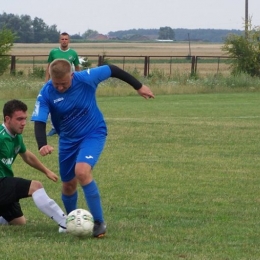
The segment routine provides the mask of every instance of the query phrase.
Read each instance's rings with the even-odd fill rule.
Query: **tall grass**
[[[221,74],[202,76],[198,75],[192,76],[188,73],[181,73],[177,71],[171,75],[167,75],[163,71],[157,70],[153,71],[148,77],[143,77],[139,70],[133,70],[128,72],[136,77],[144,84],[150,86],[156,95],[163,94],[183,94],[216,93],[229,93],[249,91],[254,92],[260,90],[260,78],[253,78],[245,74],[234,76],[224,76]],[[44,77],[40,78],[33,75],[28,76],[22,75],[13,76],[9,75],[0,76],[0,98],[11,98],[15,96],[21,96],[25,98],[33,98],[37,96],[37,94],[44,83]],[[122,81],[115,79],[109,79],[101,84],[98,90],[98,96],[119,96],[136,95],[135,91]]]

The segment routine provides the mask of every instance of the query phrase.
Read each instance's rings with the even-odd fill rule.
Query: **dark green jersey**
[[[12,165],[18,153],[24,153],[26,150],[23,140],[21,133],[14,136],[5,128],[4,124],[0,126],[0,177],[7,177],[5,176],[13,177],[14,175],[12,169]]]

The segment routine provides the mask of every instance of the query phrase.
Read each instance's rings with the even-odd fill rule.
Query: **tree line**
[[[209,29],[184,29],[180,28],[174,29],[168,26],[157,29],[137,29],[114,31],[110,31],[108,34],[108,40],[133,40],[135,41],[139,39],[143,41],[145,40],[149,41],[157,39],[165,40],[184,41],[219,42],[224,42],[227,37],[231,34],[242,35],[244,31],[240,30],[231,30]],[[33,19],[28,15],[21,15],[9,14],[5,13],[0,14],[0,30],[3,28],[10,29],[15,35],[15,43],[56,43],[61,32],[57,29],[57,25],[48,25],[40,18],[36,17]],[[97,30],[88,29],[84,33],[71,35],[72,41],[83,42],[93,38],[94,36],[99,34]]]
[[[15,43],[50,43],[57,42],[60,34],[60,31],[57,30],[57,26],[55,25],[48,26],[41,18],[36,17],[33,19],[28,15],[20,15],[8,14],[4,12],[3,14],[0,14],[0,30],[4,28],[11,30],[15,36]]]

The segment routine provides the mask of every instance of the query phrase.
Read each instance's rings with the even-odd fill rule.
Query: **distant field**
[[[97,66],[99,54],[108,56],[110,62],[126,70],[138,69],[138,70],[143,71],[144,67],[144,56],[168,56],[163,58],[151,58],[150,71],[157,70],[162,70],[167,74],[171,74],[175,71],[184,72],[191,72],[191,62],[185,58],[189,55],[194,56],[225,56],[225,53],[221,50],[222,44],[198,43],[191,43],[191,46],[187,43],[174,43],[165,42],[143,43],[121,43],[115,42],[111,43],[105,42],[101,42],[97,43],[73,43],[69,46],[78,52],[79,56],[86,57],[90,60],[93,66]],[[45,66],[49,52],[52,48],[59,46],[58,42],[57,44],[15,44],[10,54],[15,55],[23,55],[23,57],[18,57],[16,69],[19,70],[28,70],[35,66]],[[211,58],[211,60],[200,62],[198,68],[198,72],[205,75],[209,73],[229,73],[229,64],[227,64],[225,60],[221,60],[220,64],[216,58]],[[43,55],[39,57],[30,57],[26,55]],[[137,56],[132,58],[128,57],[114,57],[117,56]],[[170,58],[170,56],[183,56],[185,57],[174,58]]]
[[[167,42],[141,43],[121,43],[115,42],[116,43],[99,42],[101,43],[71,43],[70,47],[75,49],[79,54],[83,56],[88,55],[103,55],[104,53],[107,55],[140,55],[144,56],[155,55],[183,55],[185,56],[189,54],[189,43],[171,43]],[[31,55],[48,55],[50,49],[59,46],[58,42],[57,44],[15,44],[12,50],[11,55],[24,55],[26,54]],[[220,56],[225,55],[221,50],[222,44],[198,43],[191,43],[190,47],[191,55],[199,56],[203,55]]]

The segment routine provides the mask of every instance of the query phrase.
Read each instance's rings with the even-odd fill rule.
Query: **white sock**
[[[8,225],[9,223],[2,217],[0,217],[0,225]]]
[[[55,201],[50,198],[49,197],[45,191],[45,190],[46,189],[42,188],[37,190],[32,194],[32,197],[35,203],[39,210],[52,219],[61,226],[64,227],[66,227],[66,217],[63,211],[62,210]]]

